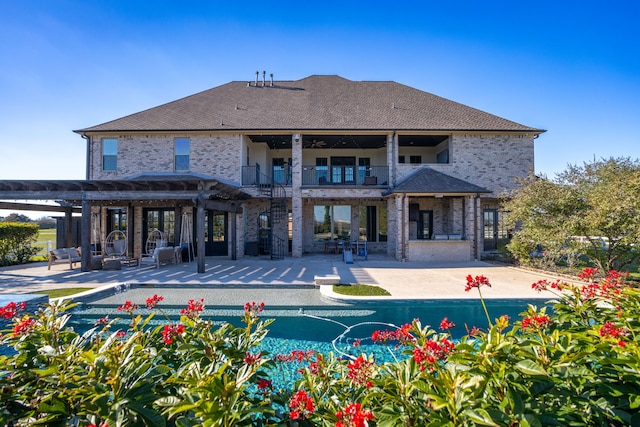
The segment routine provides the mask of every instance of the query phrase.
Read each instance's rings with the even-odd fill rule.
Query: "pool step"
[[[319,275],[315,275],[314,278],[314,282],[317,286],[326,285],[335,285],[340,284],[340,279],[341,279],[339,275],[325,275],[321,276]]]

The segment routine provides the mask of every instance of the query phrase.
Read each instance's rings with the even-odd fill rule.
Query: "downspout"
[[[86,134],[87,133],[83,133],[82,132],[81,137],[86,140],[86,180],[90,180],[91,178],[91,166],[90,162],[91,158],[90,152],[91,144],[91,137]]]
[[[402,233],[401,240],[401,261],[404,262],[407,260],[406,253],[406,225],[407,227],[406,220],[405,209],[406,199],[407,195],[404,193],[401,198],[401,216],[402,230],[401,235]]]
[[[477,193],[474,200],[474,257],[475,261],[478,261],[479,243],[479,229],[478,224],[479,226],[478,215],[478,202],[480,197],[479,193]]]

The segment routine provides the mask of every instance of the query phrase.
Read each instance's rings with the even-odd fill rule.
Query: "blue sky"
[[[609,156],[640,158],[640,139],[633,128],[640,120],[640,7],[636,0],[519,2],[513,1],[383,2],[254,2],[178,1],[0,0],[0,179],[83,179],[85,175],[85,141],[71,130],[101,123],[235,80],[252,80],[256,71],[273,73],[276,80],[296,80],[312,74],[337,74],[352,80],[391,80],[448,98],[529,126],[549,130],[536,140],[536,172],[552,177],[569,165]]]

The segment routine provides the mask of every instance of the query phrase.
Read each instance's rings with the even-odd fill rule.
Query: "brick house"
[[[39,191],[40,198],[60,197],[70,205],[83,207],[83,248],[94,242],[85,236],[98,222],[102,237],[115,228],[128,231],[128,252],[136,257],[143,251],[146,238],[153,229],[164,230],[171,246],[183,242],[186,220],[198,255],[198,272],[204,272],[204,256],[225,256],[233,259],[261,254],[278,257],[337,251],[353,246],[356,257],[364,249],[401,260],[422,261],[471,260],[497,248],[507,236],[500,226],[499,194],[517,186],[516,178],[528,175],[534,169],[534,139],[545,130],[533,128],[391,81],[351,81],[338,76],[311,76],[295,81],[274,81],[263,73],[250,81],[234,81],[181,99],[102,124],[73,131],[85,138],[87,150],[87,180],[78,182],[62,181],[56,191],[36,185],[11,187],[15,199]],[[6,188],[0,185],[0,196],[7,195]]]

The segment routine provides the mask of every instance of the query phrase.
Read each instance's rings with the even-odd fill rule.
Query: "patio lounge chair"
[[[178,247],[159,247],[155,248],[151,256],[147,256],[143,255],[140,259],[138,265],[142,266],[143,263],[156,265],[156,268],[160,268],[161,265],[169,263],[173,264],[177,264],[177,254],[180,253],[180,249],[179,245]]]

